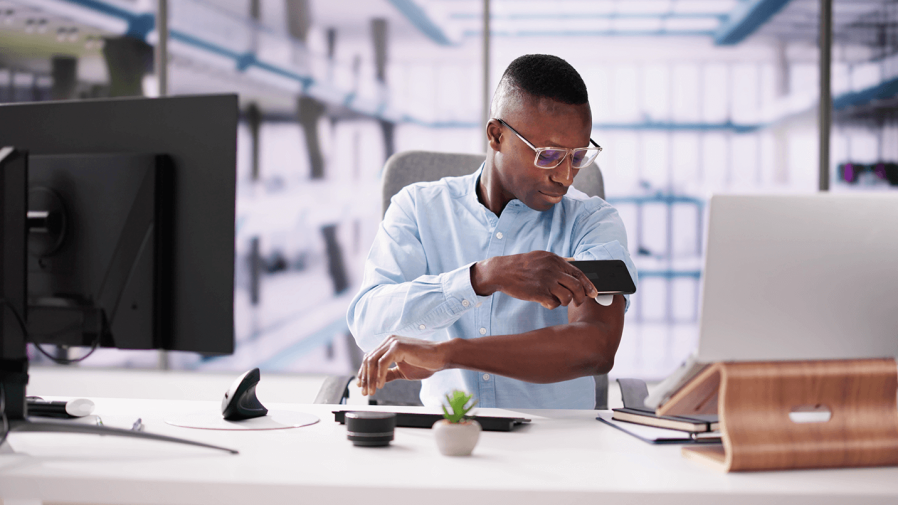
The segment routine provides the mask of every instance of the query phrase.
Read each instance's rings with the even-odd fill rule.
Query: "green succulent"
[[[444,418],[451,423],[458,423],[464,419],[469,412],[473,409],[478,400],[475,400],[468,405],[468,402],[472,400],[473,396],[459,390],[454,390],[451,395],[447,394],[445,396],[452,413],[448,411],[444,404],[442,407]]]

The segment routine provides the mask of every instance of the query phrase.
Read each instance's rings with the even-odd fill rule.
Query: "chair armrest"
[[[608,403],[608,396],[609,380],[607,374],[594,376],[596,383],[595,397],[596,401],[595,410],[606,410],[609,408]]]
[[[343,404],[349,395],[349,390],[348,386],[355,376],[351,375],[345,376],[328,376],[325,380],[320,389],[314,402],[316,404]]]

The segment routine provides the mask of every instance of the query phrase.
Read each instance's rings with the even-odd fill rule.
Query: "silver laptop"
[[[647,406],[658,407],[709,363],[720,361],[759,361],[898,357],[898,192],[869,193],[756,196],[719,195],[711,198],[707,234],[698,348],[682,367],[656,387],[645,401]]]

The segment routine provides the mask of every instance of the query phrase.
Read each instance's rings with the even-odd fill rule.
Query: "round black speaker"
[[[396,423],[396,417],[395,413],[371,412],[345,412],[345,423],[347,427],[347,438],[356,446],[364,446],[368,447],[387,446],[393,440]]]

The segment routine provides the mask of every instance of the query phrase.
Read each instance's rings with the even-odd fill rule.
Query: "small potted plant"
[[[472,401],[472,395],[456,390],[450,395],[445,395],[451,413],[444,404],[442,407],[444,419],[435,423],[433,427],[438,447],[442,454],[448,456],[466,456],[471,454],[478,441],[481,427],[477,421],[466,417],[476,404],[476,400]]]

